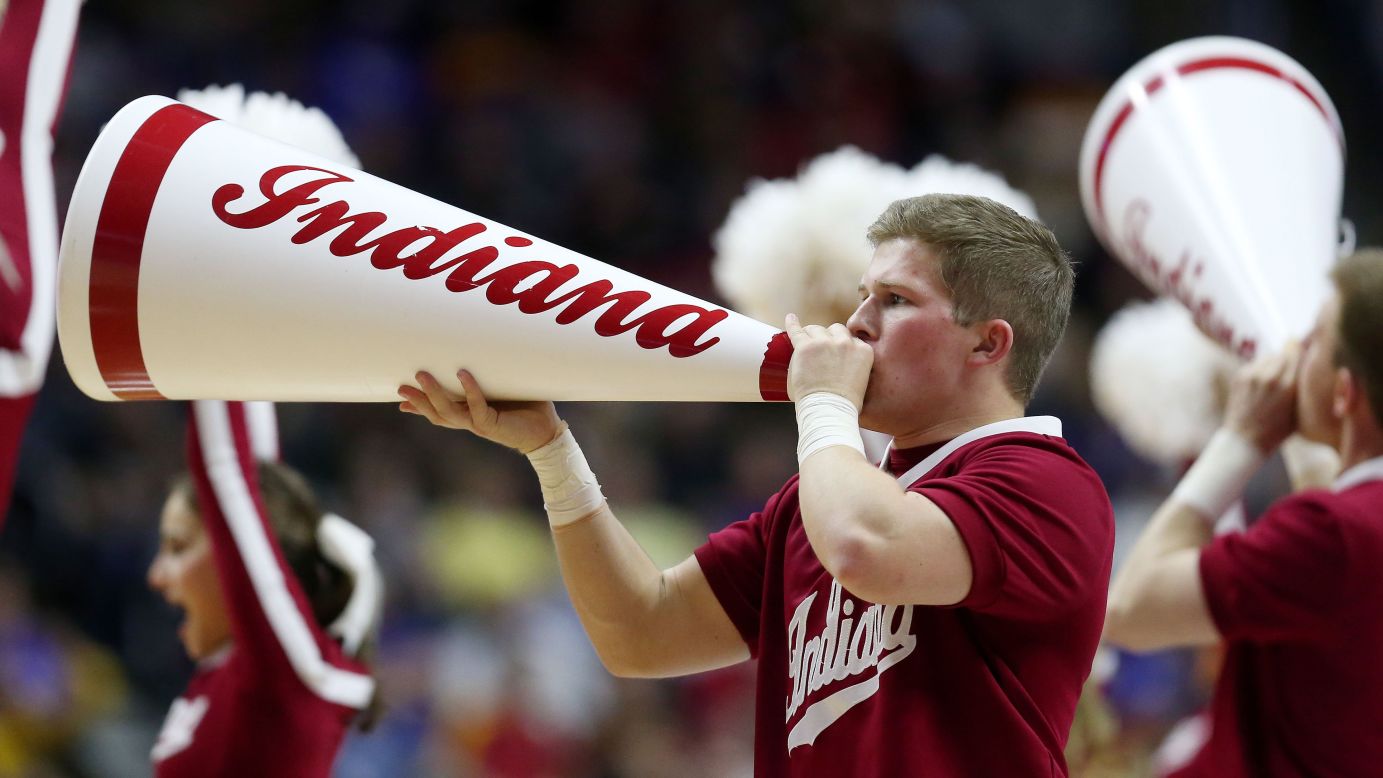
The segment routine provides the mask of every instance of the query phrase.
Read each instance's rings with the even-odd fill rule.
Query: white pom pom
[[[336,162],[359,169],[360,163],[345,141],[337,126],[318,108],[309,108],[281,93],[271,95],[263,92],[246,93],[240,83],[223,87],[214,85],[201,90],[183,90],[178,93],[178,100],[194,108],[258,134],[311,152]]]
[[[713,238],[716,254],[712,266],[713,280],[718,290],[734,308],[745,314],[775,326],[782,326],[784,316],[805,297],[804,289],[809,283],[807,264],[812,261],[802,215],[804,211],[801,192],[795,181],[758,179],[751,182],[746,193],[735,202],[724,224]]]
[[[1025,217],[1036,220],[1038,216],[1034,202],[1028,195],[1008,185],[1002,176],[985,170],[974,164],[955,162],[938,155],[930,155],[907,173],[906,184],[909,196],[936,193],[958,194],[985,197],[1007,206]]]
[[[865,235],[868,226],[900,192],[903,170],[848,145],[810,161],[795,180],[753,181],[747,193],[733,204],[725,223],[714,237],[716,256],[711,270],[718,290],[739,311],[780,327],[787,312],[797,313],[804,323],[826,324],[845,321],[858,304],[857,286],[872,254]]]
[[[969,164],[956,163],[932,155],[910,171],[880,160],[850,145],[809,161],[795,180],[755,181],[734,205],[714,239],[716,254],[711,271],[717,288],[733,307],[750,316],[780,327],[787,312],[797,313],[804,323],[844,322],[858,305],[857,287],[872,254],[866,236],[867,229],[893,200],[929,193],[969,194],[988,197],[1010,206],[1023,215],[1036,218],[1031,198],[1008,186],[1001,177]]]
[[[797,177],[803,194],[805,228],[809,237],[813,274],[804,292],[808,296],[798,308],[816,312],[815,320],[803,319],[809,323],[844,322],[859,304],[858,286],[872,254],[866,235],[867,229],[892,201],[903,195],[905,171],[896,165],[884,162],[854,147],[847,146],[816,158]]]
[[[1238,364],[1234,357],[1200,332],[1183,306],[1164,298],[1153,303],[1135,302],[1116,313],[1095,338],[1090,361],[1091,396],[1098,411],[1113,425],[1132,449],[1150,461],[1177,468],[1198,455],[1219,425],[1228,377]]]

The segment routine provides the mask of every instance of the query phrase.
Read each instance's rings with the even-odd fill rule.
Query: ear
[[[1332,415],[1338,419],[1343,419],[1350,415],[1356,409],[1361,397],[1360,388],[1349,367],[1338,367],[1335,372],[1331,402]]]
[[[999,363],[1010,353],[1014,342],[1014,334],[1012,326],[1006,321],[1001,319],[992,319],[975,325],[973,330],[977,336],[977,341],[967,361],[970,365],[979,366]]]

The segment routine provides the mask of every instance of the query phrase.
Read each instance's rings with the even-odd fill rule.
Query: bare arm
[[[649,677],[677,675],[726,666],[748,658],[748,649],[718,601],[694,556],[665,571],[658,568],[611,511],[596,488],[586,509],[576,509],[580,515],[557,518],[547,485],[544,494],[554,526],[553,535],[564,583],[591,642],[607,668],[615,675]],[[474,377],[464,370],[457,373],[465,394],[461,400],[454,399],[427,373],[418,374],[419,388],[400,386],[401,410],[419,415],[440,426],[466,430],[529,455],[555,445],[568,447],[556,453],[560,461],[580,456],[579,467],[586,465],[551,403],[488,403]]]
[[[820,562],[847,590],[868,601],[885,604],[913,604],[949,605],[963,600],[971,588],[972,570],[969,553],[956,527],[940,508],[921,495],[905,491],[893,477],[874,466],[849,447],[835,446],[815,453],[802,462],[799,491],[803,525]]]
[[[795,316],[788,316],[787,329],[795,347],[789,373],[789,393],[798,407],[801,431],[799,498],[803,525],[813,549],[823,566],[849,591],[869,601],[886,604],[955,604],[968,594],[972,581],[972,567],[968,549],[955,526],[939,507],[921,495],[905,491],[893,477],[868,463],[858,442],[858,417],[872,365],[872,349],[842,325],[801,327]],[[842,410],[840,419],[817,418],[814,406],[821,407],[830,415],[833,406]],[[833,425],[846,435],[828,442]],[[837,398],[818,406],[813,395]]]
[[[1200,549],[1212,536],[1211,520],[1179,501],[1169,500],[1159,508],[1111,583],[1104,634],[1105,640],[1126,649],[1137,651],[1150,651],[1174,646],[1215,644],[1220,638],[1208,610],[1199,572]]]
[[[1220,639],[1210,614],[1199,568],[1201,549],[1212,539],[1211,517],[1220,514],[1219,506],[1196,508],[1196,493],[1216,486],[1214,478],[1222,478],[1221,488],[1233,488],[1232,483],[1242,484],[1264,454],[1278,447],[1295,426],[1295,382],[1298,360],[1295,347],[1245,367],[1236,375],[1226,410],[1225,426],[1183,479],[1182,484],[1159,509],[1111,583],[1105,631],[1106,640],[1130,650],[1147,651],[1176,646],[1212,644]],[[1233,442],[1257,451],[1256,455],[1233,454]],[[1189,493],[1184,487],[1190,481],[1201,485]],[[1228,460],[1238,460],[1240,464],[1224,465]],[[1221,497],[1237,498],[1237,493]]]
[[[614,674],[627,677],[661,677],[681,675],[723,667],[748,659],[748,649],[711,589],[694,555],[668,570],[659,570],[607,506],[589,518],[554,529],[553,534],[562,575],[574,606],[603,663]]]

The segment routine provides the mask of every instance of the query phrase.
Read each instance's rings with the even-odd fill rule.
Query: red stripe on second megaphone
[[[1177,75],[1186,76],[1202,72],[1225,69],[1238,69],[1258,72],[1285,81],[1306,97],[1323,117],[1342,146],[1344,146],[1343,130],[1332,118],[1323,101],[1299,80],[1273,66],[1254,60],[1241,57],[1211,57],[1191,61],[1176,67]],[[1135,110],[1133,100],[1126,100],[1111,122],[1102,141],[1094,172],[1093,192],[1098,218],[1097,230],[1107,232],[1103,196],[1103,176],[1108,154],[1114,141]],[[1149,98],[1160,90],[1165,84],[1164,76],[1158,75],[1149,80],[1143,87],[1144,94]]]
[[[154,201],[172,160],[192,133],[216,118],[177,103],[156,111],[134,133],[116,164],[101,207],[91,253],[89,299],[90,332],[95,359],[103,380],[111,391],[120,399],[164,399],[149,377],[141,346],[138,319],[139,272],[144,241]]]

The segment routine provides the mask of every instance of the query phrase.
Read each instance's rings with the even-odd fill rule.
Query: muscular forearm
[[[1149,650],[1171,646],[1209,643],[1219,638],[1209,618],[1199,571],[1199,550],[1213,538],[1213,521],[1235,500],[1263,457],[1260,451],[1230,431],[1219,431],[1167,501],[1160,507],[1111,582],[1105,631],[1106,638],[1115,644],[1135,650]]]
[[[541,482],[563,579],[574,607],[603,664],[614,674],[624,676],[672,676],[723,666],[747,657],[747,649],[721,609],[694,558],[666,571],[659,569],[606,505],[594,476],[570,433],[564,433],[549,445],[528,454]]]
[[[1111,610],[1134,611],[1149,600],[1154,593],[1152,584],[1156,578],[1157,568],[1170,556],[1183,551],[1200,549],[1213,536],[1213,527],[1207,517],[1180,501],[1173,499],[1163,504],[1151,519],[1147,528],[1137,541],[1111,583],[1109,601]]]
[[[1158,511],[1111,583],[1104,634],[1106,640],[1121,647],[1136,651],[1149,651],[1176,646],[1212,644],[1219,638],[1209,618],[1199,574],[1199,550],[1213,536],[1212,526],[1206,518],[1190,507],[1176,501],[1169,501]]]
[[[677,673],[663,666],[659,658],[660,629],[656,618],[661,600],[666,596],[664,575],[608,508],[604,507],[588,519],[553,528],[553,533],[561,574],[573,605],[592,643],[603,662],[612,673],[624,676],[669,675]]]
[[[661,585],[662,573],[606,506],[587,519],[553,528],[553,535],[562,576],[572,602],[593,644],[608,667],[618,674],[621,667],[629,663],[629,655],[638,653],[637,636],[643,633],[644,616],[653,611]]]
[[[542,488],[545,509],[553,529],[561,570],[573,602],[598,653],[612,672],[622,675],[668,675],[727,665],[748,657],[748,650],[720,605],[694,557],[667,571],[660,571],[610,512],[595,476],[576,442],[550,402],[489,403],[474,376],[464,369],[457,372],[464,400],[455,399],[428,372],[416,375],[420,386],[400,385],[401,410],[420,415],[440,426],[467,430],[527,455]]]

